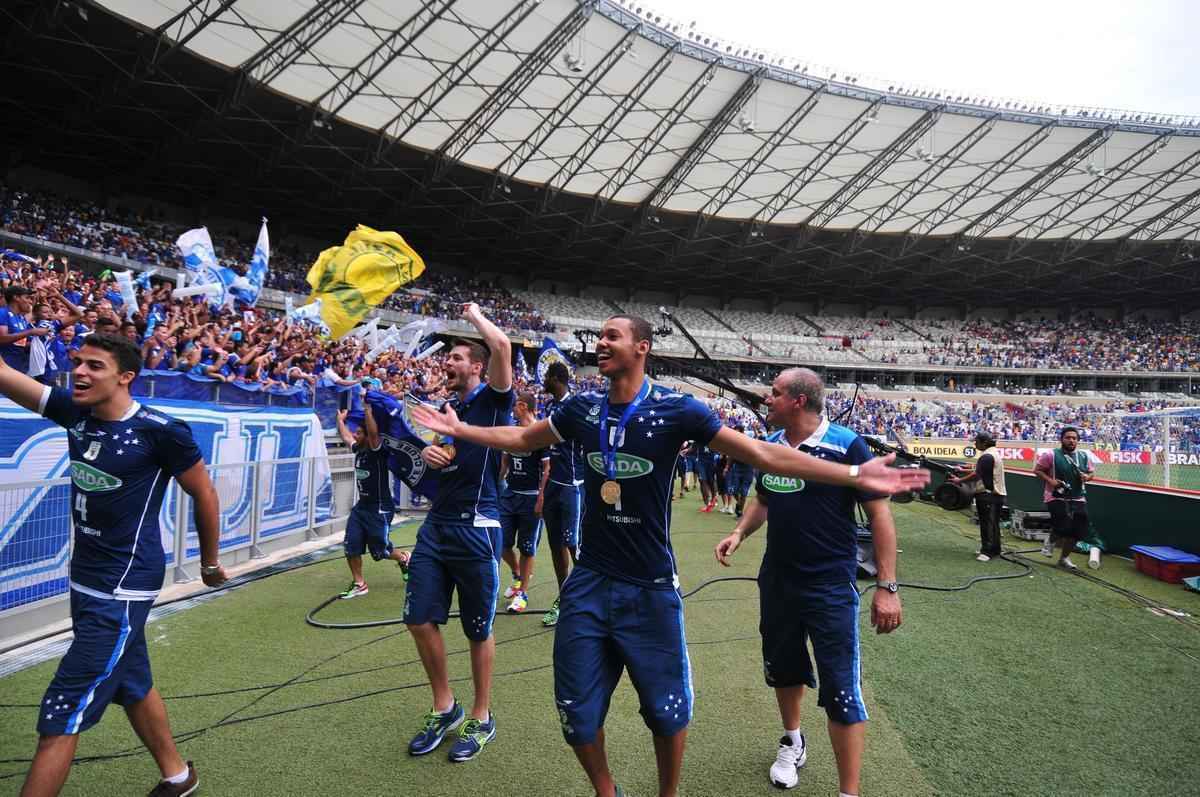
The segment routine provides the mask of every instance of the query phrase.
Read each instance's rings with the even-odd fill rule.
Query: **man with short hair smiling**
[[[44,797],[58,794],[68,775],[80,733],[98,722],[110,702],[122,705],[136,733],[154,757],[163,778],[151,793],[152,797],[182,797],[196,791],[198,780],[192,763],[182,761],[172,737],[165,706],[152,681],[144,625],[163,580],[165,559],[158,522],[160,507],[172,477],[192,498],[201,554],[201,574],[205,585],[217,587],[226,580],[218,561],[220,503],[188,425],[134,402],[128,389],[141,368],[140,351],[126,339],[94,333],[75,353],[72,391],[45,386],[5,365],[0,365],[0,394],[66,428],[71,461],[74,544],[70,568],[71,612],[74,637],[38,709],[39,744],[22,792],[22,797]]]
[[[605,321],[595,348],[600,374],[610,379],[608,389],[579,394],[557,407],[550,417],[527,427],[483,427],[461,422],[451,407],[442,414],[425,407],[414,408],[414,418],[436,432],[481,445],[512,451],[533,450],[569,440],[579,440],[585,453],[585,502],[579,562],[564,586],[554,645],[555,698],[563,731],[599,797],[624,793],[614,783],[605,748],[603,725],[612,693],[626,668],[639,696],[643,718],[652,733],[658,771],[660,797],[677,795],[688,726],[692,715],[692,679],[684,632],[682,599],[669,530],[674,466],[681,443],[690,439],[766,471],[888,493],[913,489],[928,481],[928,472],[888,468],[892,456],[847,467],[781,446],[754,441],[722,425],[716,414],[697,399],[653,385],[646,377],[646,361],[653,344],[651,324],[637,316],[617,315]]]

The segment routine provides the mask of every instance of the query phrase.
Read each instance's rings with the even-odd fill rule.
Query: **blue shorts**
[[[691,672],[685,638],[682,599],[675,589],[653,589],[604,576],[583,566],[576,567],[563,585],[553,651],[555,698],[565,739],[572,746],[592,743],[603,726],[612,694],[625,668],[639,696],[643,721],[655,736],[670,737],[686,728],[692,716],[693,697]]]
[[[681,457],[681,471],[686,474],[694,471],[695,467],[695,461],[693,458],[685,457]]]
[[[862,697],[859,638],[859,596],[854,584],[848,580],[822,584],[799,584],[791,575],[762,570],[758,578],[760,593],[760,628],[766,683],[770,687],[818,686],[806,642],[811,639],[819,679],[818,702],[832,721],[849,724],[866,721],[869,717]]]
[[[491,635],[500,581],[498,564],[501,550],[501,528],[438,522],[427,518],[418,531],[417,540],[408,565],[409,576],[403,620],[408,625],[436,624],[441,625],[447,622],[454,590],[458,591],[458,604],[464,633],[470,640],[483,641]]]
[[[700,481],[709,482],[713,481],[713,468],[712,463],[707,461],[698,459],[696,463],[696,471],[697,477]]]
[[[744,470],[738,469],[731,469],[728,473],[726,479],[727,490],[729,495],[745,497],[748,496],[752,485],[754,481],[754,475],[752,470],[748,468]]]
[[[377,561],[390,557],[393,548],[389,535],[394,513],[367,506],[356,505],[351,511],[347,521],[344,539],[344,550],[347,557],[362,556],[368,549],[372,558]]]
[[[48,736],[78,734],[97,723],[111,702],[126,706],[136,704],[146,697],[153,685],[144,629],[153,601],[135,601],[113,600],[91,596],[72,589],[70,594],[73,640],[44,695],[39,710],[37,728],[39,734]]]
[[[582,486],[566,486],[551,481],[547,483],[544,495],[543,518],[549,542],[552,547],[578,549],[580,524],[582,519]]]
[[[508,491],[501,496],[499,507],[504,549],[509,549],[516,545],[521,553],[530,557],[535,556],[541,538],[542,520],[534,512],[537,496],[521,494]]]

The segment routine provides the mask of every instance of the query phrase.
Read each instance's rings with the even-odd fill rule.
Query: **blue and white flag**
[[[233,290],[234,296],[239,303],[247,307],[255,307],[269,270],[270,247],[267,226],[267,218],[264,216],[252,259],[246,275],[246,285],[236,285]]]
[[[546,336],[537,360],[536,371],[538,384],[544,384],[546,372],[551,363],[562,362],[567,366],[569,377],[574,375],[570,361],[552,338]]]
[[[30,263],[38,263],[37,259],[11,249],[6,249],[2,252],[0,252],[0,257]]]
[[[517,371],[518,375],[523,382],[527,384],[532,383],[532,376],[529,370],[523,347],[519,347],[516,352],[517,366]]]
[[[185,268],[190,276],[189,281],[194,285],[217,285],[221,289],[210,294],[208,299],[210,307],[217,309],[231,303],[233,298],[230,289],[239,276],[229,268],[219,265],[211,239],[206,227],[186,231],[177,239],[176,244],[180,250]]]

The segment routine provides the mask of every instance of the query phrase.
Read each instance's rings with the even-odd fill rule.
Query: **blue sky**
[[[818,64],[922,86],[1055,104],[1077,104],[1200,117],[1200,61],[1196,33],[1200,28],[1200,0],[1138,0],[1134,2],[1059,0],[1005,0],[1001,2],[930,0],[902,3],[877,0],[840,0],[820,3],[807,0],[649,0],[637,4],[685,23],[696,21],[696,29],[726,40],[769,49]]]

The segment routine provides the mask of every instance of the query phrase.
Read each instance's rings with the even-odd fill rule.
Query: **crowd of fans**
[[[185,228],[154,221],[133,210],[122,208],[109,210],[89,202],[48,194],[16,190],[0,183],[0,226],[9,231],[121,258],[146,266],[183,267],[175,241]],[[500,326],[515,331],[552,332],[555,328],[540,312],[499,285],[480,280],[462,279],[427,270],[421,277],[389,298],[383,308],[427,316],[457,319],[461,304],[474,300]],[[316,252],[306,259],[302,253],[278,240],[272,242],[270,268],[263,286],[306,296],[311,290],[305,279]],[[243,274],[253,255],[254,239],[242,239],[236,232],[209,229],[219,263]]]
[[[1178,322],[1142,319],[1116,323],[1088,315],[1071,321],[1040,320],[1034,321],[975,321],[965,324],[960,331],[920,347],[919,351],[933,365],[1052,369],[1063,368],[1087,370],[1180,372],[1200,369],[1200,324],[1186,321]],[[905,352],[914,353],[919,350],[912,346]]]
[[[827,412],[832,417],[844,416],[846,424],[859,432],[892,440],[934,437],[969,440],[979,431],[986,431],[999,441],[1056,441],[1060,428],[1070,425],[1079,429],[1081,442],[1125,450],[1160,450],[1163,442],[1161,418],[1125,419],[1115,413],[1138,413],[1167,408],[1173,404],[1165,400],[1143,401],[1137,400],[1074,404],[1052,401],[1017,404],[979,399],[969,401],[920,399],[905,400],[859,396],[855,401],[851,394],[833,390],[827,396]],[[1200,451],[1200,417],[1187,416],[1172,421],[1171,444],[1181,451]]]

